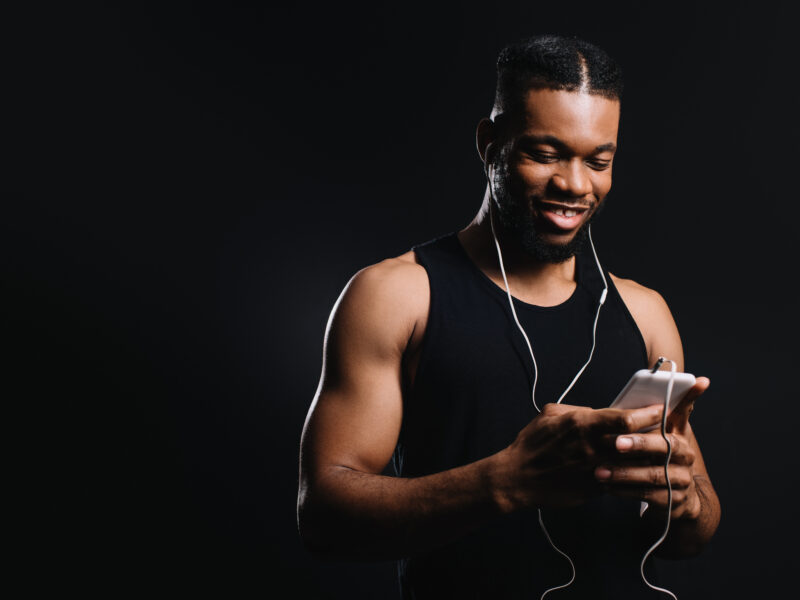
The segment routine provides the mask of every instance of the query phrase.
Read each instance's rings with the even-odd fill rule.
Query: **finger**
[[[616,409],[608,408],[595,410],[593,416],[594,420],[593,429],[598,432],[615,433],[632,433],[656,424],[660,422],[663,409],[663,405],[657,404],[646,407],[635,409]]]
[[[548,402],[543,405],[542,410],[542,414],[546,416],[558,416],[574,412],[588,412],[593,410],[588,407],[560,403]]]
[[[617,436],[615,440],[615,447],[618,452],[617,457],[621,456],[627,459],[636,459],[647,458],[653,461],[660,461],[662,465],[669,449],[666,441],[659,432],[641,434],[629,434]],[[695,458],[693,450],[687,441],[681,436],[674,434],[666,434],[671,446],[670,463],[689,465],[693,464]]]
[[[651,509],[661,510],[666,509],[669,503],[669,491],[665,488],[631,487],[633,486],[616,486],[618,487],[609,488],[608,493],[617,497],[631,498],[639,500],[645,501],[650,505]],[[683,505],[690,499],[690,495],[687,489],[672,489],[672,503],[673,515],[682,512]]]
[[[698,377],[694,386],[690,388],[686,395],[668,417],[668,422],[671,429],[676,429],[683,432],[688,424],[689,417],[694,408],[695,401],[707,390],[710,384],[710,380],[706,377]]]
[[[595,468],[595,476],[597,480],[610,485],[652,487],[666,487],[667,483],[664,467],[656,465],[643,466],[627,465],[604,465]],[[686,466],[669,464],[669,484],[674,489],[688,488],[692,483],[691,473]]]
[[[694,386],[693,386],[687,391],[686,395],[675,409],[672,414],[686,413],[687,417],[691,411],[691,408],[696,400],[707,390],[710,385],[710,380],[706,377],[698,377]]]

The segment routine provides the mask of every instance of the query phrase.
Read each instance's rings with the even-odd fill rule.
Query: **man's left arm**
[[[657,551],[657,555],[669,558],[679,558],[698,554],[711,539],[719,524],[721,511],[719,500],[712,484],[697,440],[688,420],[696,400],[710,385],[708,378],[699,377],[687,396],[667,419],[667,431],[672,447],[669,470],[672,498],[671,522],[668,535]],[[615,439],[616,458],[595,472],[612,494],[636,498],[648,502],[649,506],[642,519],[655,533],[663,529],[669,497],[664,470],[667,447],[659,428],[648,433],[626,434]],[[652,367],[661,355],[674,361],[677,371],[683,371],[683,351],[677,327],[666,303],[660,295],[633,282],[614,278],[615,282],[643,336]]]

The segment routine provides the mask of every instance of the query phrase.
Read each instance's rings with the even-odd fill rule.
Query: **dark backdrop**
[[[779,3],[676,4],[527,2],[494,4],[292,3],[276,9],[183,3],[84,8],[38,6],[6,19],[13,36],[6,96],[17,101],[7,115],[22,135],[14,137],[2,227],[7,381],[17,384],[7,398],[13,496],[19,500],[17,565],[31,587],[48,586],[100,596],[163,592],[272,597],[279,584],[297,598],[392,598],[395,593],[393,565],[316,562],[301,546],[295,523],[298,447],[302,424],[318,382],[325,319],[342,288],[356,270],[466,224],[479,205],[485,183],[474,145],[474,126],[491,108],[496,54],[505,43],[536,32],[574,33],[600,45],[621,62],[626,84],[614,187],[594,234],[605,267],[662,292],[682,332],[688,371],[711,377],[712,387],[697,405],[693,421],[723,505],[722,525],[702,556],[665,567],[667,582],[682,599],[739,597],[790,584],[790,554],[778,551],[795,533],[797,394],[789,384],[796,334],[797,121],[796,64],[792,21]]]

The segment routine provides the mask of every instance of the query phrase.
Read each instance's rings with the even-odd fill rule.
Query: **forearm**
[[[417,478],[399,478],[361,472],[344,467],[329,467],[307,485],[301,485],[298,506],[298,522],[303,539],[309,549],[320,555],[335,558],[388,559],[411,555],[446,543],[477,529],[502,514],[504,504],[498,497],[494,478],[502,459],[498,454],[452,470]]]
[[[719,524],[721,513],[720,503],[711,483],[705,476],[694,476],[694,484],[700,504],[700,510],[697,518],[677,519],[672,520],[668,536],[658,549],[656,555],[663,558],[683,558],[693,556],[700,553],[713,536]],[[658,528],[659,520],[663,529],[663,519],[653,514],[650,518],[652,528]]]

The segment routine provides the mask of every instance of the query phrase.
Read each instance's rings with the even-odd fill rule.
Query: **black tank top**
[[[430,287],[430,310],[414,384],[405,394],[403,424],[394,460],[398,475],[408,478],[440,472],[485,458],[511,444],[521,429],[538,415],[531,401],[533,366],[525,341],[513,320],[506,293],[477,268],[463,249],[455,232],[413,248],[421,265],[427,270]],[[567,561],[553,550],[540,529],[536,510],[514,513],[454,543],[398,562],[402,598],[419,600],[453,598],[538,598],[545,589],[568,582],[571,573]],[[655,540],[642,538],[638,502],[605,496],[576,509],[546,509],[542,516],[555,544],[573,558],[578,576],[572,586],[548,596],[554,598],[645,598],[651,595],[638,574],[642,555]],[[537,405],[556,401],[588,358],[592,343],[592,327],[604,284],[588,244],[576,257],[576,289],[568,300],[554,307],[539,307],[514,299],[517,315],[531,342],[538,363]],[[608,406],[634,372],[648,365],[643,337],[607,273],[609,290],[597,324],[597,343],[593,359],[562,403],[600,408]]]

